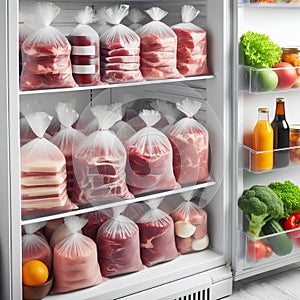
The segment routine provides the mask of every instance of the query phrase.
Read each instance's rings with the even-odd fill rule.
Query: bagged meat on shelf
[[[145,80],[154,80],[172,78],[179,78],[183,77],[178,71],[176,67],[177,47],[177,36],[171,28],[161,21],[168,13],[160,8],[158,7],[153,7],[145,11],[153,20],[138,29],[137,32],[141,40],[141,71]]]
[[[105,18],[107,22],[113,25],[113,26],[104,32],[100,38],[101,52],[101,72],[103,82],[113,83],[132,82],[143,81],[144,79],[140,71],[140,62],[139,58],[140,48],[140,38],[133,30],[121,23],[124,18],[128,15],[129,6],[124,4],[116,5],[110,7],[105,10],[106,18]]]
[[[181,204],[170,214],[174,222],[176,244],[178,251],[182,254],[203,250],[207,248],[209,243],[209,239],[207,233],[207,215],[206,211],[198,206],[193,200],[195,192],[193,191],[189,191],[180,194],[183,200]]]
[[[79,11],[75,18],[75,19],[79,24],[69,33],[68,38],[72,48],[71,53],[72,70],[73,76],[77,84],[81,86],[97,85],[101,84],[100,75],[100,41],[98,33],[88,24],[90,24],[95,21],[95,16],[92,8],[87,6],[83,10]]]
[[[128,190],[126,183],[126,176],[125,172],[126,160],[126,151],[121,141],[110,128],[118,121],[121,120],[121,112],[119,111],[120,103],[110,105],[98,105],[91,108],[92,112],[98,121],[98,130],[90,134],[78,148],[73,150],[73,166],[76,179],[80,189],[80,194],[79,203],[85,204],[88,203],[93,204],[100,203],[104,201],[120,200],[133,198],[133,196]]]
[[[158,122],[161,116],[159,112],[152,110],[143,110],[139,115],[147,126],[138,131],[124,144],[127,152],[126,179],[129,190],[134,194],[141,194],[156,191],[180,188],[180,186],[176,181],[173,173],[172,160],[172,147],[166,135],[152,126]]]
[[[53,261],[54,279],[53,292],[56,294],[68,292],[94,286],[101,284],[104,280],[101,273],[97,258],[97,247],[94,241],[88,237],[80,233],[79,233],[87,220],[80,218],[67,217],[64,222],[69,233],[66,237],[56,243],[53,250]]]
[[[96,239],[99,227],[107,220],[108,220],[112,213],[110,209],[102,209],[104,210],[99,210],[90,212],[82,215],[83,218],[87,219],[87,223],[86,224],[82,229],[82,233],[87,236],[94,240],[96,243]]]
[[[78,86],[72,76],[72,71],[70,57],[71,47],[66,37],[57,29],[50,25],[60,12],[60,8],[56,4],[49,2],[38,2],[34,14],[36,18],[36,22],[41,25],[41,28],[28,36],[22,44],[22,56],[23,66],[20,81],[20,90],[50,89],[57,88],[70,88]]]
[[[24,229],[25,233],[22,236],[22,265],[28,261],[34,259],[42,261],[46,265],[49,270],[52,270],[52,252],[50,247],[46,238],[39,230],[45,226],[47,222],[39,222],[41,223],[36,223],[24,225]]]
[[[137,8],[134,8],[130,9],[127,19],[132,23],[128,27],[135,31],[142,26],[141,22],[145,19],[145,15],[138,9]]]
[[[120,275],[139,271],[144,268],[140,256],[140,252],[139,229],[136,223],[121,214],[127,206],[112,207],[113,215],[106,221],[101,226],[98,231],[96,241],[98,252],[98,258],[101,268],[103,276],[108,277],[112,277]]]
[[[147,201],[149,208],[140,218],[137,222],[140,232],[140,237],[141,257],[142,261],[145,266],[150,267],[157,264],[175,259],[180,255],[176,248],[174,232],[174,226],[172,218],[158,207],[162,201],[163,197],[151,200]]]
[[[200,110],[202,103],[195,100],[191,100],[186,98],[186,99],[176,103],[177,108],[186,115],[186,116],[175,123],[169,130],[167,135],[172,145],[173,151],[173,168],[176,180],[181,184],[189,184],[203,182],[207,181],[210,177],[209,170],[209,134],[205,127],[192,117]]]
[[[67,185],[66,160],[63,154],[58,147],[44,137],[45,132],[51,121],[51,116],[43,112],[37,112],[24,116],[37,137],[21,147],[21,201],[22,215],[60,211],[75,209],[78,207],[71,202],[67,194]]]
[[[183,5],[181,11],[182,22],[171,27],[177,35],[177,68],[180,73],[185,76],[204,75],[209,74],[207,64],[207,44],[206,31],[191,22],[197,17],[197,15],[201,12],[191,5]]]
[[[73,158],[72,160],[73,147],[78,147],[83,141],[87,137],[82,133],[71,126],[77,121],[79,116],[77,112],[73,109],[71,103],[58,102],[55,109],[57,114],[59,122],[61,123],[61,127],[59,131],[53,136],[51,140],[61,151],[64,155],[66,160],[67,182],[67,192],[69,197],[72,202],[76,203],[79,196],[77,192],[78,190],[73,168]]]

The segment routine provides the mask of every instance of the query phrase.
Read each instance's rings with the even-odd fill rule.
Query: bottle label
[[[71,54],[74,55],[96,55],[96,51],[95,46],[72,46]]]
[[[96,70],[95,65],[72,65],[72,73],[77,74],[95,74],[96,72]]]

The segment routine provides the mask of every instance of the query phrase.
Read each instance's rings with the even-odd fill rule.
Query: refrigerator
[[[238,52],[239,36],[248,29],[265,30],[279,43],[296,44],[297,4],[272,4],[265,6],[247,1],[188,1],[126,1],[128,5],[143,11],[156,6],[168,12],[163,21],[170,26],[181,22],[180,10],[183,5],[191,4],[201,12],[193,22],[207,32],[207,55],[209,75],[194,76],[182,78],[68,88],[61,88],[20,91],[19,86],[19,33],[20,7],[32,4],[26,0],[1,2],[1,34],[5,38],[1,48],[1,64],[4,70],[1,74],[2,105],[1,116],[1,189],[2,193],[1,228],[1,299],[22,299],[22,232],[26,225],[37,224],[111,208],[163,198],[162,206],[169,214],[181,193],[193,191],[197,194],[196,202],[207,214],[208,247],[203,250],[181,255],[173,260],[164,262],[139,271],[110,278],[98,285],[64,293],[50,293],[45,299],[127,299],[220,299],[231,294],[233,282],[298,262],[300,257],[296,250],[284,257],[274,256],[254,264],[247,259],[246,247],[247,237],[244,232],[243,215],[237,206],[237,200],[245,189],[256,183],[267,184],[272,181],[292,179],[297,182],[297,167],[260,174],[253,173],[246,164],[250,151],[244,143],[244,136],[251,131],[256,118],[257,107],[263,104],[273,108],[277,91],[269,93],[256,93],[244,86]],[[186,98],[201,102],[202,106],[197,118],[209,132],[210,162],[210,180],[169,190],[151,192],[132,199],[108,202],[94,206],[83,206],[78,209],[61,212],[24,216],[21,212],[21,188],[20,113],[42,111],[54,116],[57,103],[62,101],[75,103],[76,110],[81,117],[92,105],[120,103],[125,107],[142,99],[147,104],[154,99],[161,99],[165,102],[176,103]],[[66,35],[76,26],[74,15],[86,5],[96,11],[102,7],[121,3],[113,1],[60,1],[53,1],[62,9],[51,25]],[[297,89],[286,91],[289,105],[297,105]],[[289,122],[297,122],[297,110],[287,105],[287,114]],[[288,34],[284,24],[274,21],[282,18],[282,11],[289,17]],[[266,17],[274,26],[264,26]]]

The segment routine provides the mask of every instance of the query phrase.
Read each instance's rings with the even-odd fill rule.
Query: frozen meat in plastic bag
[[[181,184],[187,184],[207,181],[210,177],[209,170],[209,135],[207,129],[193,117],[200,110],[202,103],[195,100],[185,99],[175,104],[177,108],[186,115],[186,116],[175,123],[169,130],[167,135],[172,145],[173,151],[173,167],[176,180]]]
[[[70,57],[71,47],[66,37],[58,30],[50,25],[60,12],[60,8],[56,4],[49,2],[39,2],[36,6],[36,10],[33,11],[36,23],[40,24],[41,28],[37,30],[26,38],[22,45],[22,55],[23,67],[20,80],[20,90],[50,89],[55,88],[69,88],[78,86],[72,76],[72,71]]]
[[[176,181],[174,176],[172,162],[172,147],[166,135],[152,126],[157,123],[161,116],[159,112],[152,110],[143,110],[139,115],[143,120],[147,126],[137,132],[124,144],[127,152],[126,177],[128,188],[134,194],[140,194],[154,191],[174,189],[181,187]]]
[[[102,283],[104,279],[103,279],[97,258],[97,247],[94,241],[88,237],[78,232],[82,229],[83,225],[81,218],[74,219],[70,217],[65,219],[65,223],[69,230],[70,234],[60,241],[55,244],[53,251],[53,259],[54,281],[53,292],[57,294],[73,291],[97,285]]]
[[[77,121],[79,116],[77,112],[73,109],[70,103],[59,102],[56,106],[56,111],[61,127],[59,131],[53,136],[51,140],[61,151],[64,155],[66,160],[67,182],[67,189],[68,195],[72,202],[77,202],[79,195],[80,191],[74,174],[73,166],[72,153],[73,147],[78,147],[82,143],[86,136],[79,131],[73,128],[72,125]]]
[[[66,210],[74,209],[78,207],[70,202],[67,193],[66,179],[67,175],[66,170],[66,161],[64,156],[58,147],[44,137],[45,132],[51,121],[51,116],[43,112],[36,112],[25,116],[31,128],[37,137],[21,147],[21,206],[23,215],[28,214]]]
[[[105,10],[107,22],[113,25],[113,26],[102,34],[100,38],[101,52],[101,68],[102,80],[109,83],[134,82],[139,81],[143,81],[144,79],[140,71],[140,39],[136,32],[120,22],[128,15],[129,6],[124,4],[111,6]]]
[[[80,86],[97,85],[101,84],[100,75],[100,41],[98,33],[89,25],[95,21],[95,17],[94,12],[92,8],[87,5],[84,10],[79,11],[75,17],[75,19],[79,24],[69,33],[68,38],[72,48],[71,53],[72,72],[76,83]]]
[[[127,206],[112,207],[113,214],[98,230],[96,242],[98,251],[98,257],[103,276],[108,277],[113,277],[119,275],[135,272],[144,269],[140,256],[139,230],[138,226],[131,220],[121,214]]]
[[[98,130],[90,134],[78,148],[74,149],[73,158],[73,165],[76,178],[81,191],[80,203],[101,203],[101,201],[129,199],[134,197],[128,190],[126,183],[126,176],[125,172],[126,160],[126,151],[121,141],[110,128],[121,119],[121,114],[117,108],[121,105],[117,103],[113,105],[98,105],[90,108],[98,121]]]
[[[128,16],[128,18],[131,23],[128,27],[135,31],[142,26],[144,26],[140,23],[145,19],[145,16],[140,10],[136,8],[132,8],[129,13]]]
[[[189,191],[180,194],[183,200],[181,204],[170,214],[174,222],[175,234],[175,238],[178,251],[183,254],[203,250],[207,248],[209,243],[209,239],[207,233],[207,214],[205,210],[197,205],[193,200],[195,193],[194,191]]]
[[[39,230],[45,226],[47,222],[36,223],[28,224],[24,225],[25,234],[22,235],[22,265],[28,261],[33,259],[42,261],[47,267],[50,271],[52,268],[52,252],[50,247],[46,238]]]
[[[153,20],[138,29],[137,32],[141,39],[141,51],[140,55],[141,59],[141,71],[145,80],[154,80],[172,78],[179,78],[183,76],[178,71],[176,67],[177,53],[177,36],[171,28],[161,21],[167,14],[167,12],[158,7],[153,7],[145,11]]]
[[[140,232],[140,237],[141,257],[143,264],[148,267],[164,262],[172,260],[176,258],[180,255],[176,248],[174,232],[174,226],[172,218],[167,214],[159,208],[160,203],[162,202],[163,198],[158,198],[153,200],[149,200],[147,203],[149,206],[149,210],[144,213],[137,222]]]
[[[207,58],[207,42],[206,31],[200,27],[191,22],[197,17],[197,15],[201,12],[191,5],[183,5],[181,11],[182,22],[171,27],[177,35],[177,68],[180,73],[185,76],[204,75],[208,75]]]

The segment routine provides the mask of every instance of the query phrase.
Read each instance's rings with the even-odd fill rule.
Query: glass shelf
[[[241,157],[244,159],[241,163],[240,167],[248,172],[258,174],[268,172],[285,168],[300,167],[300,146],[295,146],[287,148],[278,149],[267,151],[257,151],[243,144],[239,144],[239,148],[241,152]],[[259,170],[258,172],[254,166],[254,160],[260,157],[258,156],[269,155],[267,154],[274,155],[278,155],[279,159],[281,155],[286,155],[290,156],[289,158],[288,165],[280,166],[280,160],[278,162],[278,166],[275,165],[272,169],[266,170]]]
[[[239,65],[239,82],[240,90],[246,91],[250,94],[260,94],[276,92],[299,91],[300,87],[300,67],[278,68],[268,68],[260,69],[247,66],[243,65]],[[293,70],[294,68],[298,76],[294,84],[291,88],[283,88],[279,87],[279,83],[276,85],[276,74],[274,77],[274,73],[281,72],[287,70]]]
[[[280,239],[283,238],[283,235],[287,235],[292,232],[299,232],[300,236],[300,229],[295,229],[272,234],[271,235],[261,236],[257,238],[252,237],[241,229],[239,227],[237,230],[240,243],[238,249],[238,257],[252,267],[259,265],[269,264],[272,262],[280,260],[283,257],[287,257],[296,255],[300,255],[300,239],[290,238],[292,244],[292,248],[291,252],[287,251],[285,255],[282,251],[275,246]],[[263,258],[258,258],[258,252],[255,251],[254,247],[258,247],[256,243],[258,243],[259,247],[263,247],[263,245],[267,245],[271,247],[272,251],[266,255],[268,256]],[[280,245],[282,246],[286,246],[285,250],[290,247],[286,245]],[[272,254],[269,256],[267,255]]]

